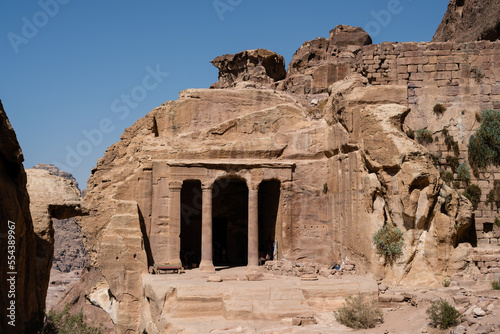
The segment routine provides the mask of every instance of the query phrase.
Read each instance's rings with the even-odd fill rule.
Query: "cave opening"
[[[260,184],[258,193],[259,203],[259,211],[258,215],[259,225],[259,259],[273,260],[277,252],[276,228],[277,224],[278,213],[280,197],[280,191],[281,183],[277,180],[265,180]]]
[[[245,181],[241,179],[233,177],[227,177],[217,180],[214,184],[212,190],[212,198],[213,262],[215,266],[243,266],[247,265],[248,238],[248,188]]]
[[[188,180],[183,182],[181,193],[181,235],[180,233],[181,245],[180,256],[184,269],[198,268],[201,258],[201,245],[202,211],[202,197],[201,182],[197,180]]]

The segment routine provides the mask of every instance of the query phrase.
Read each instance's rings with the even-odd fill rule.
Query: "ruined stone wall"
[[[426,128],[433,134],[434,142],[425,146],[436,156],[440,157],[439,162],[440,168],[451,171],[446,162],[446,156],[453,155],[444,142],[443,128],[447,129],[449,133],[459,143],[459,163],[467,163],[467,146],[470,136],[475,132],[479,125],[477,118],[481,111],[489,109],[500,109],[500,42],[479,41],[467,43],[387,43],[365,46],[357,56],[355,71],[363,74],[371,85],[403,85],[407,86],[408,104],[411,109],[404,125],[415,131]],[[483,224],[492,224],[500,215],[496,209],[492,210],[486,198],[487,194],[493,187],[493,181],[500,178],[500,174],[498,168],[490,168],[471,177],[471,183],[478,184],[482,191],[481,202],[475,212],[475,219],[477,231],[477,242],[479,246],[498,246],[498,235],[493,232],[483,232]],[[442,104],[448,109],[441,114],[433,112],[433,106],[438,103]],[[458,189],[463,189],[466,185],[460,184]]]

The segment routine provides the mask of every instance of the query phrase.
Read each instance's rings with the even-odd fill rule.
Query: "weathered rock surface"
[[[211,88],[269,88],[275,82],[283,79],[286,74],[284,58],[280,55],[268,50],[262,49],[248,50],[233,55],[230,54],[217,57],[210,62],[219,69],[219,81],[211,86]]]
[[[55,175],[45,169],[27,169],[27,175],[28,179],[27,188],[30,195],[30,209],[33,219],[34,230],[37,238],[36,245],[36,264],[38,279],[40,283],[37,288],[37,294],[39,299],[45,299],[49,282],[50,274],[54,253],[54,228],[52,219],[65,219],[86,214],[86,210],[83,206],[83,202],[80,196],[80,191],[73,182],[63,177]]]
[[[0,250],[2,257],[0,264],[0,305],[2,317],[0,321],[0,333],[23,333],[26,322],[34,320],[38,313],[43,311],[44,296],[39,297],[36,292],[40,281],[36,274],[36,240],[29,208],[29,197],[26,187],[27,177],[22,163],[24,158],[15,133],[0,102]],[[15,236],[15,259],[11,267],[7,260],[11,260],[8,246],[11,245],[9,235]],[[15,304],[14,318],[10,319],[6,316],[12,313],[7,310],[13,300]],[[11,279],[15,282],[12,288],[7,279]],[[8,296],[10,290],[15,294],[14,298]],[[14,327],[6,323],[14,319]],[[9,272],[17,272],[17,275],[10,275]]]
[[[469,42],[481,40],[485,40],[494,41],[500,39],[500,1],[496,0],[450,0],[447,11],[433,38],[432,42],[444,42],[448,41],[465,42]]]
[[[287,91],[292,93],[307,94],[313,94],[326,93],[331,84],[346,77],[350,73],[351,65],[354,61],[356,54],[360,51],[362,46],[372,44],[371,38],[362,28],[343,25],[339,25],[330,31],[330,35],[328,39],[320,37],[314,40],[306,42],[296,51],[289,65],[286,78],[277,84],[278,89]]]
[[[88,322],[96,326],[102,325],[105,333],[115,333],[113,324],[108,313],[109,309],[104,310],[101,306],[97,305],[95,300],[88,296],[98,291],[105,294],[110,293],[106,286],[105,280],[100,272],[93,268],[86,268],[82,270],[80,281],[72,286],[65,294],[53,309],[55,312],[61,312],[68,304],[70,313],[77,313],[82,311]],[[108,295],[108,300],[113,296]]]
[[[440,43],[387,43],[369,46],[370,38],[358,29],[345,27],[332,31],[330,38],[311,41],[298,50],[285,81],[265,78],[266,84],[258,85],[259,80],[239,80],[256,66],[245,61],[236,67],[238,76],[231,73],[233,58],[225,58],[220,81],[222,89],[191,89],[181,92],[177,101],[170,101],[155,109],[124,132],[119,142],[109,148],[94,170],[88,184],[86,203],[93,211],[81,222],[92,264],[102,275],[102,280],[86,292],[91,300],[109,315],[118,332],[136,332],[144,329],[141,324],[159,321],[158,310],[170,307],[171,303],[145,298],[139,282],[144,282],[149,264],[179,262],[184,242],[200,249],[203,214],[209,207],[212,217],[214,259],[245,252],[255,239],[269,241],[271,252],[259,244],[259,253],[273,254],[276,260],[287,259],[277,271],[294,273],[295,268],[310,267],[329,278],[334,264],[355,263],[355,273],[367,273],[389,284],[440,286],[443,279],[471,267],[489,280],[497,270],[498,265],[474,260],[473,246],[487,244],[497,255],[499,230],[491,222],[492,214],[482,202],[473,225],[471,203],[440,179],[445,159],[429,155],[446,149],[438,136],[445,126],[460,142],[457,154],[464,163],[465,144],[475,125],[474,111],[483,106],[494,106],[499,103],[498,71],[493,59],[498,56],[500,43],[476,42],[468,44]],[[403,255],[391,265],[377,254],[371,236],[385,224],[396,225],[404,234]],[[220,235],[240,229],[248,232],[243,238],[236,237],[233,250],[220,253]],[[423,146],[404,133],[410,129],[430,129],[436,144]],[[340,65],[346,70],[342,76],[330,77],[311,85],[316,69],[321,76],[329,71],[321,66]],[[259,232],[274,226],[274,233],[250,237],[250,220],[257,216]],[[254,208],[275,201],[278,208],[271,219]],[[258,191],[270,179],[279,183],[274,201],[270,190]],[[448,111],[442,115],[433,115],[433,106],[438,102],[446,104]],[[159,309],[149,314],[139,311],[154,304]],[[478,76],[471,65],[484,67],[484,76]],[[241,184],[245,193],[239,196],[232,182]],[[191,256],[189,265],[200,263],[199,256]],[[490,183],[481,180],[477,183],[485,190]],[[231,194],[220,200],[227,186]],[[393,301],[401,301],[403,294],[397,294]],[[284,90],[258,89],[253,87],[269,87]],[[329,98],[321,100],[328,90]],[[498,174],[488,172],[490,179]],[[312,97],[304,94],[319,93]]]
[[[43,169],[48,171],[52,174],[66,179],[76,186],[75,187],[79,189],[79,185],[77,181],[72,174],[65,171],[61,170],[54,165],[52,164],[39,163],[31,168],[36,169]]]
[[[438,170],[433,166],[426,148],[408,138],[402,130],[404,120],[410,111],[406,104],[406,87],[364,86],[362,76],[351,76],[331,86],[331,97],[325,109],[332,113],[332,119],[337,132],[339,155],[333,158],[333,162],[341,171],[331,181],[335,197],[352,198],[352,190],[360,189],[364,195],[364,205],[351,200],[340,204],[334,210],[342,212],[346,206],[350,212],[357,212],[358,217],[340,215],[339,225],[347,231],[339,231],[337,239],[338,247],[347,247],[353,250],[353,257],[356,262],[364,261],[369,267],[368,271],[380,279],[407,284],[439,284],[444,276],[455,271],[461,265],[451,261],[464,262],[466,258],[453,259],[454,242],[471,223],[471,207],[467,200],[441,183]],[[404,233],[405,245],[402,258],[392,267],[384,266],[378,261],[379,257],[370,251],[371,243],[368,238],[384,224],[394,224]],[[345,183],[344,173],[348,173],[360,183],[351,190],[350,185]],[[359,169],[344,169],[346,164],[361,164]],[[364,226],[360,225],[358,218],[368,223]],[[357,254],[363,254],[364,259],[357,259]],[[348,238],[340,238],[343,233]],[[354,177],[353,172],[359,173]]]

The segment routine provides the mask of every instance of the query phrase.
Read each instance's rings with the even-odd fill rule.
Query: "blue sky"
[[[42,0],[38,1],[10,1],[2,4],[0,15],[0,97],[23,150],[26,169],[41,162],[51,163],[74,174],[83,190],[91,171],[108,146],[119,140],[123,130],[157,106],[169,100],[177,99],[179,91],[189,88],[207,88],[217,80],[217,69],[208,62],[219,55],[238,52],[246,49],[265,48],[283,55],[288,63],[296,49],[304,42],[322,36],[327,38],[329,30],[340,24],[364,27],[371,35],[375,44],[385,41],[430,41],[447,8],[448,0],[318,1],[209,0],[197,1],[104,1]]]

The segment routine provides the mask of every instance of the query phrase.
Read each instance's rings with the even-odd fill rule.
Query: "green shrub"
[[[456,326],[459,324],[460,313],[451,305],[447,301],[443,299],[438,299],[440,300],[432,302],[431,306],[426,310],[431,326],[435,328],[446,329]]]
[[[440,151],[438,151],[437,154],[430,154],[430,157],[432,161],[435,166],[439,166],[440,164],[441,155],[442,155]]]
[[[496,280],[491,283],[493,291],[494,290],[500,290],[500,281]]]
[[[471,135],[468,146],[469,163],[473,169],[484,168],[490,165],[494,165],[496,166],[500,165],[500,112],[495,110],[484,110],[481,115],[482,122],[475,134]]]
[[[377,249],[377,252],[384,257],[387,262],[391,264],[398,258],[402,255],[402,249],[404,240],[403,233],[400,229],[395,226],[391,224],[386,224],[377,231],[374,235],[372,239]]]
[[[447,156],[446,159],[446,161],[454,173],[458,171],[457,170],[459,166],[459,160],[457,157],[453,156]]]
[[[463,181],[467,183],[470,181],[470,176],[471,178],[470,172],[466,164],[464,164],[464,163],[460,165],[457,170],[457,176],[458,180]]]
[[[495,180],[494,183],[493,189],[491,189],[487,195],[487,202],[490,203],[491,210],[493,210],[493,204],[495,204],[497,211],[500,207],[500,180]]]
[[[443,136],[446,136],[444,137],[448,136],[449,132],[447,128],[443,128],[442,131]]]
[[[323,194],[327,194],[328,192],[328,184],[326,183],[324,183],[323,188]]]
[[[362,297],[348,297],[345,302],[344,306],[334,313],[336,320],[340,323],[348,327],[356,329],[361,329],[374,328],[377,323],[383,323],[383,314],[376,301],[372,300],[370,303],[362,301]]]
[[[51,310],[45,318],[42,330],[38,331],[39,334],[102,334],[102,327],[96,327],[89,325],[85,322],[84,317],[82,311],[76,314],[71,314],[69,311],[69,305],[66,305],[64,309],[59,313]]]
[[[446,131],[445,137],[445,141],[444,141],[448,151],[453,150],[454,153],[457,158],[460,154],[460,151],[458,142],[456,141],[455,141],[454,137],[448,134],[448,131]],[[444,130],[443,133],[444,135]]]
[[[440,114],[444,113],[447,109],[443,104],[438,103],[434,105],[433,109],[434,113]]]
[[[463,194],[463,195],[471,201],[474,210],[477,210],[478,205],[480,201],[481,195],[481,190],[478,185],[473,184],[468,186]]]
[[[459,189],[460,187],[460,181],[454,181],[453,184],[453,188],[455,189]]]
[[[483,78],[485,77],[485,75],[481,67],[473,67],[470,71],[472,76],[476,81],[477,83],[481,83]]]
[[[451,184],[452,181],[453,183],[454,178],[453,173],[448,171],[441,171],[441,177],[447,184]]]
[[[497,217],[496,216],[494,223],[496,226],[500,226],[500,219]]]
[[[493,206],[495,202],[495,193],[494,189],[492,189],[488,192],[487,197],[487,203],[491,204],[490,205],[490,209],[493,210]]]
[[[417,141],[421,144],[429,144],[433,142],[433,139],[432,134],[429,130],[425,129],[419,129],[421,130],[417,130],[416,135]]]
[[[442,281],[444,287],[449,287],[451,283],[451,280],[449,279],[444,279],[443,282]]]

